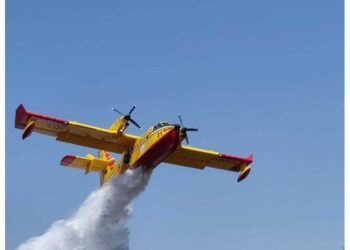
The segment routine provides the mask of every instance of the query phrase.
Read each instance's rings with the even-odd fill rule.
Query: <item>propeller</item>
[[[128,114],[126,115],[119,111],[115,108],[112,108],[112,110],[118,113],[123,116],[125,120],[129,121],[133,124],[140,129],[141,129],[141,126],[135,121],[131,118],[131,113],[135,110],[136,106],[135,104],[130,110]]]
[[[180,122],[181,126],[180,130],[184,135],[184,137],[188,146],[189,142],[189,141],[187,133],[189,131],[199,131],[198,129],[194,128],[188,128],[183,125],[182,118],[180,114],[178,114],[178,115]]]

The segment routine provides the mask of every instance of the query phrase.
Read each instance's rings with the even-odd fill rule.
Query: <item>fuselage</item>
[[[181,132],[180,125],[176,124],[170,124],[166,122],[160,122],[146,131],[142,137],[136,141],[132,148],[130,148],[122,154],[121,158],[116,165],[112,164],[101,177],[101,185],[107,182],[113,177],[122,175],[127,169],[133,169],[141,167],[146,171],[154,168],[170,155],[178,147],[181,142],[183,137]]]
[[[129,168],[134,168],[143,167],[147,169],[153,169],[165,159],[169,155],[176,149],[179,144],[181,140],[180,131],[180,126],[171,124],[165,122],[161,122],[151,128],[135,143],[134,147],[129,151],[130,157]]]

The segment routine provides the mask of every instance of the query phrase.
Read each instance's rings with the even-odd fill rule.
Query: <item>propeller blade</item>
[[[179,113],[178,115],[180,122],[181,126],[181,130],[183,134],[183,136],[186,141],[187,145],[189,145],[189,139],[186,132],[189,131],[199,131],[198,129],[194,128],[188,128],[184,127],[181,115]]]
[[[178,114],[179,119],[182,127],[184,127],[181,116],[182,115]]]
[[[187,134],[185,134],[185,139],[188,146],[189,144],[189,140]]]
[[[185,128],[187,132],[188,131],[200,131],[198,129],[194,128]]]
[[[140,129],[141,129],[141,127],[138,123],[137,125],[137,121],[136,123],[133,119],[129,118],[129,121],[134,124],[134,125]]]
[[[129,115],[133,112],[136,107],[136,105],[134,105],[131,109],[128,114]]]
[[[125,115],[119,111],[115,108],[112,108],[112,110],[122,115],[123,116]]]

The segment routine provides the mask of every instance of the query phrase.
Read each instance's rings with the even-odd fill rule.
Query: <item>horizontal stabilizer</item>
[[[60,164],[63,166],[67,166],[77,168],[83,169],[87,172],[84,173],[87,173],[91,171],[101,171],[106,169],[109,164],[113,164],[115,159],[113,158],[107,159],[109,160],[97,159],[90,154],[85,157],[74,156],[72,155],[67,155],[63,157]]]

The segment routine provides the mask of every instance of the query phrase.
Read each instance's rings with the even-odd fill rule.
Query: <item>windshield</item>
[[[161,122],[157,124],[153,127],[153,131],[158,129],[162,127],[170,125],[168,122]]]

